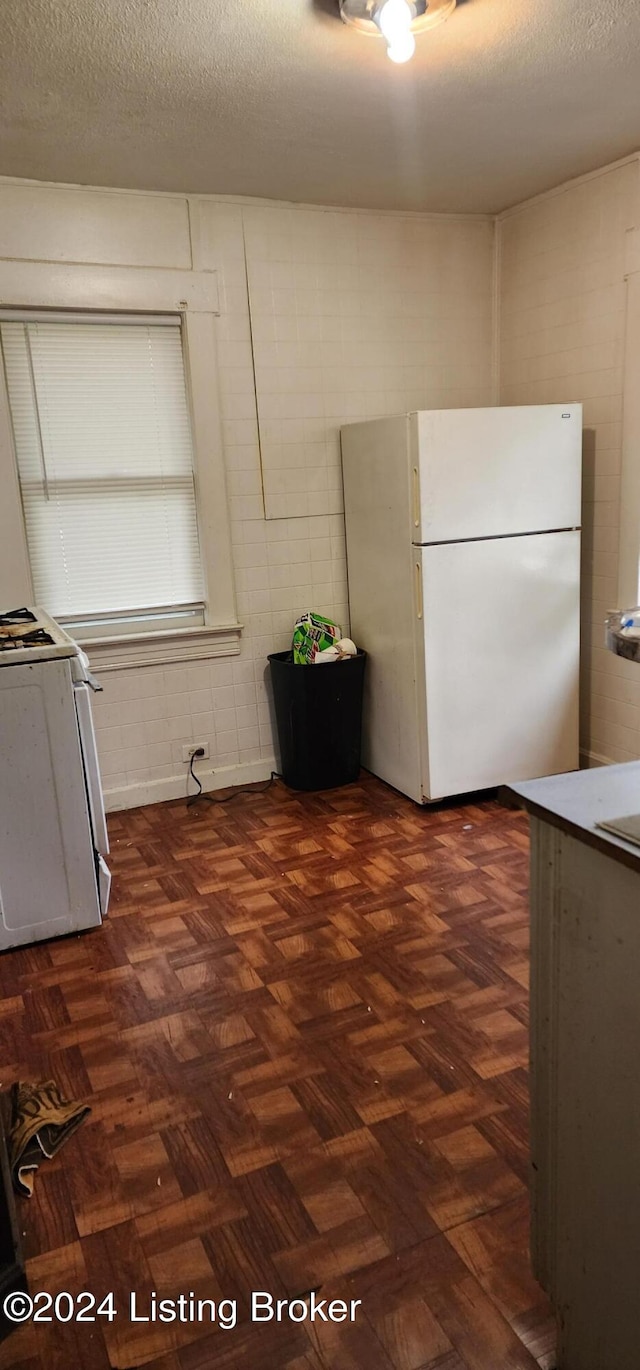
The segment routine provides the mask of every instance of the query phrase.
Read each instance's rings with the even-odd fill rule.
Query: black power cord
[[[197,748],[190,757],[187,784],[190,776],[198,786],[198,791],[194,794],[187,793],[186,802],[188,808],[201,799],[212,804],[225,804],[244,794],[263,794],[271,787],[275,779],[281,779],[281,774],[272,771],[270,779],[259,789],[252,787],[239,787],[234,789],[232,793],[223,798],[217,798],[209,793],[204,793],[202,785],[193,768],[196,758],[204,756],[204,748]]]

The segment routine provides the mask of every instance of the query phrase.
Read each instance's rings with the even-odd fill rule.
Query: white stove
[[[90,672],[88,659],[68,633],[40,607],[24,607],[0,612],[0,667],[12,668],[0,671],[0,760],[4,780],[0,792],[0,950],[98,926],[107,910],[111,876],[105,861],[109,848],[91,704],[91,692],[101,688]]]

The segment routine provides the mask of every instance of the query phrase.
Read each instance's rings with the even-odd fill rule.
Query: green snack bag
[[[309,610],[297,619],[294,628],[292,647],[294,664],[312,665],[318,652],[334,645],[342,636],[341,628],[331,620]]]

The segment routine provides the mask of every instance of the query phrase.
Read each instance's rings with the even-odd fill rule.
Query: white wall
[[[493,223],[488,219],[311,209],[287,205],[34,185],[0,181],[0,262],[41,261],[51,265],[68,262],[220,272],[221,315],[218,321],[219,376],[239,618],[245,624],[240,658],[104,673],[94,713],[108,806],[122,807],[182,794],[187,776],[181,757],[184,742],[208,740],[215,777],[204,778],[206,784],[237,783],[267,776],[273,764],[273,742],[264,676],[266,652],[287,648],[295,616],[310,606],[347,624],[347,596],[337,430],[341,422],[419,407],[491,403]],[[260,438],[258,432],[253,362],[257,379]]]
[[[640,223],[640,172],[637,160],[631,160],[509,211],[498,220],[498,248],[500,256],[500,403],[584,402],[584,434],[582,747],[587,761],[626,761],[640,757],[640,668],[605,651],[603,622],[606,613],[618,604],[619,514],[625,331],[625,239],[627,231]]]
[[[498,219],[499,358],[492,355],[492,275],[494,224],[486,218],[368,213],[206,197],[165,196],[0,181],[0,259],[4,270],[19,270],[21,260],[42,262],[50,274],[67,262],[171,269],[219,272],[221,314],[217,323],[226,468],[239,617],[244,624],[241,655],[205,663],[103,673],[104,693],[95,703],[99,745],[108,802],[113,808],[180,794],[185,784],[182,745],[193,740],[210,742],[208,785],[266,777],[273,763],[273,742],[264,675],[266,653],[287,647],[295,615],[310,606],[348,623],[338,437],[341,422],[419,407],[492,403],[492,367],[498,362],[502,404],[583,400],[585,417],[584,586],[582,740],[586,759],[622,761],[640,756],[640,670],[607,654],[602,645],[602,618],[617,602],[619,500],[625,304],[624,240],[627,229],[640,226],[640,171],[635,159],[510,210]],[[8,488],[9,472],[1,471],[0,490]]]

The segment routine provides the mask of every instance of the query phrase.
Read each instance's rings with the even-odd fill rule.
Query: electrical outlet
[[[193,743],[184,745],[182,751],[183,762],[188,764],[196,752],[200,753],[195,760],[200,761],[209,758],[209,744],[205,742],[195,742]]]

